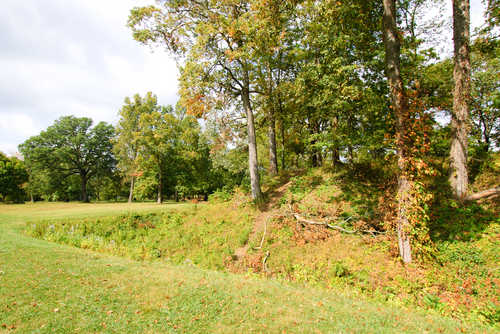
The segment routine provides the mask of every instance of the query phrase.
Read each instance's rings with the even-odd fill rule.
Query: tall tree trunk
[[[315,148],[316,154],[317,165],[318,167],[323,165],[323,160],[322,149],[320,148]],[[314,125],[314,132],[317,136],[318,135],[321,133],[321,127],[319,119],[318,121],[317,119]]]
[[[316,148],[315,146],[318,140],[314,139],[312,139],[310,143],[311,147],[310,149],[311,153],[311,166],[313,167],[317,167],[321,166],[322,162],[322,157],[320,149]],[[309,126],[310,134],[311,134],[313,138],[316,138],[316,136],[320,131],[320,127],[319,122],[318,120],[313,118],[312,120],[310,117],[309,122]]]
[[[281,143],[282,154],[281,155],[281,170],[284,171],[285,169],[285,160],[286,156],[285,143],[285,129],[283,112],[280,100],[278,100],[279,104],[280,120]]]
[[[268,63],[268,120],[269,124],[268,126],[269,148],[269,172],[270,176],[275,176],[278,172],[277,152],[276,133],[276,125],[274,107],[272,74],[270,65]]]
[[[133,194],[135,178],[133,175],[131,178],[130,194],[129,192],[128,204],[129,203],[133,203]]]
[[[401,257],[405,263],[411,262],[411,252],[410,241],[408,231],[409,227],[408,214],[408,208],[410,204],[410,184],[407,175],[405,159],[406,159],[405,146],[405,124],[404,120],[405,100],[403,84],[400,72],[400,41],[397,34],[396,23],[396,15],[395,0],[383,0],[383,11],[384,39],[386,51],[386,73],[388,80],[390,90],[391,102],[396,121],[396,148],[398,159],[398,204],[397,227],[399,249]]]
[[[316,153],[318,166],[322,166],[323,164],[323,156],[321,151],[319,151]]]
[[[353,148],[351,144],[348,144],[347,148],[348,152],[348,162],[350,166],[351,170],[353,170],[354,166],[354,157]]]
[[[163,200],[163,193],[162,189],[163,183],[163,178],[161,164],[159,164],[159,168],[158,185],[158,193],[157,202],[158,204],[162,204]]]
[[[449,174],[449,179],[453,194],[457,199],[461,199],[467,194],[468,180],[468,169],[467,165],[468,145],[467,137],[468,131],[469,108],[468,104],[470,93],[470,7],[469,0],[453,0],[454,36],[454,78],[453,109],[451,127],[452,128]]]
[[[340,155],[340,145],[338,144],[338,140],[334,139],[334,142],[332,150],[332,166],[336,166],[341,164]],[[334,116],[332,120],[332,122],[331,129],[332,133],[338,131],[338,117]]]
[[[332,164],[333,166],[337,166],[341,164],[340,155],[340,153],[338,147],[334,147],[332,150]]]
[[[88,174],[80,172],[81,182],[81,192],[82,202],[89,202],[87,195],[87,175]]]
[[[99,176],[97,176],[97,184],[96,188],[97,202],[100,202],[100,192],[101,180]]]
[[[272,177],[278,173],[277,148],[276,137],[275,126],[275,122],[274,111],[270,110],[268,115],[269,119],[269,126],[268,130],[269,140],[269,160],[270,158],[269,165],[269,173]]]
[[[251,185],[252,200],[259,200],[262,196],[260,185],[260,180],[258,168],[258,159],[257,150],[255,129],[254,118],[252,110],[250,104],[250,89],[249,78],[247,70],[245,68],[244,72],[242,96],[243,107],[247,117],[248,134],[249,156],[249,165]]]

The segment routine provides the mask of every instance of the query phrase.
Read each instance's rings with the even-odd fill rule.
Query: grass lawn
[[[171,266],[162,261],[139,262],[27,237],[22,234],[24,222],[45,219],[71,219],[93,217],[127,211],[144,212],[186,208],[188,204],[170,204],[158,205],[153,203],[115,204],[44,203],[19,205],[0,205],[0,332],[39,333],[113,333],[206,333],[210,332],[229,333],[444,333],[468,332],[487,333],[493,331],[461,324],[455,320],[435,315],[426,315],[407,309],[398,309],[366,301],[358,297],[341,295],[334,292],[258,278],[251,275],[244,276],[205,270],[189,266]]]

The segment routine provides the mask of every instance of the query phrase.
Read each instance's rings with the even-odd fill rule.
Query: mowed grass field
[[[468,324],[462,324],[456,320],[366,301],[358,297],[257,277],[253,275],[239,275],[199,269],[191,266],[171,266],[161,260],[140,262],[31,238],[23,235],[24,223],[45,219],[64,220],[103,216],[127,211],[138,212],[181,210],[190,204],[172,204],[138,203],[130,204],[36,203],[20,205],[0,205],[0,332],[13,333],[259,333],[486,333],[494,332]]]

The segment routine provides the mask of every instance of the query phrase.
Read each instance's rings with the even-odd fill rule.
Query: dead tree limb
[[[474,201],[480,199],[489,197],[496,194],[500,193],[500,187],[496,187],[498,188],[493,188],[486,190],[467,196],[464,198],[464,202]]]
[[[374,237],[375,233],[381,234],[385,234],[385,232],[374,231],[364,230],[349,230],[342,228],[342,227],[330,224],[327,222],[319,222],[304,218],[298,214],[293,212],[290,205],[289,204],[289,208],[291,213],[296,219],[299,222],[306,223],[304,224],[317,225],[326,226],[333,229],[336,229],[342,232],[352,234],[369,233],[373,235]],[[344,222],[346,222],[352,219],[352,217],[348,217]]]
[[[297,228],[299,223],[300,222],[305,224],[314,225],[325,226],[329,228],[336,229],[342,232],[352,234],[370,233],[373,237],[377,234],[386,234],[386,232],[375,231],[365,230],[348,230],[336,225],[329,224],[328,221],[324,222],[317,222],[303,217],[298,214],[293,212],[291,206],[288,204],[289,208],[290,214],[285,214],[273,213],[269,215],[266,219],[264,226],[264,231],[261,240],[260,247],[253,247],[254,250],[262,249],[264,242],[267,230],[267,226],[268,222],[271,217],[278,216],[293,216],[297,221]],[[346,223],[353,218],[352,216],[344,219],[342,223]],[[329,218],[334,221],[335,219],[339,220],[344,218],[333,217],[335,218]],[[305,237],[303,233],[299,230],[300,233]]]
[[[264,232],[262,237],[260,246],[258,247],[254,247],[254,249],[261,249],[262,247],[264,242],[267,229],[267,223],[270,218],[276,214],[270,214],[267,218],[265,222],[264,228]]]
[[[270,253],[268,250],[266,253],[266,255],[263,260],[263,269],[266,273],[268,271],[267,264],[266,262],[268,257],[269,257]]]

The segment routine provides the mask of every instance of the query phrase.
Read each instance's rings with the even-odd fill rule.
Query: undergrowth
[[[126,257],[136,260],[149,260],[158,258],[173,264],[183,264],[194,265],[211,269],[222,269],[227,258],[233,256],[235,249],[245,244],[251,231],[253,212],[243,210],[226,212],[223,202],[210,207],[195,205],[189,210],[178,212],[140,214],[130,213],[92,219],[81,220],[59,221],[45,220],[27,223],[26,234],[30,236],[53,242],[65,244]],[[213,212],[217,206],[221,209]]]

